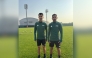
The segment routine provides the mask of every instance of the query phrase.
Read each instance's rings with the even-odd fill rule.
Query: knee
[[[57,50],[60,50],[60,48],[57,48]]]
[[[50,48],[53,49],[53,47]]]
[[[40,46],[38,46],[38,49],[40,49]]]
[[[43,46],[44,49],[47,47]]]

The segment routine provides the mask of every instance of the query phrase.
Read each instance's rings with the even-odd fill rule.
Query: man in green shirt
[[[53,23],[52,21],[49,25],[48,36],[48,40],[50,48],[50,58],[52,58],[52,52],[54,45],[55,44],[57,48],[58,54],[58,58],[60,58],[61,51],[60,48],[60,44],[62,41],[62,32],[63,32],[61,23],[60,23],[55,20],[57,20],[57,16],[58,15],[54,14],[52,16]]]
[[[44,57],[42,58],[46,58],[46,47],[45,46],[47,38],[47,24],[41,20],[43,20],[43,13],[39,13],[38,16],[39,17],[39,21],[35,23],[34,30],[34,40],[37,41],[38,51],[38,58],[40,58],[40,49],[41,43],[43,45]],[[36,35],[37,35],[37,36],[36,37]]]

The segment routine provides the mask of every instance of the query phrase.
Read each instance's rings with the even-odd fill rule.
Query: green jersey
[[[49,24],[48,33],[48,41],[58,41],[62,42],[63,31],[61,23],[57,22],[53,22]]]
[[[47,24],[44,22],[36,22],[34,28],[34,40],[39,39],[46,39],[47,40]],[[36,35],[37,35],[37,36],[36,37]],[[45,37],[46,35],[46,38]]]

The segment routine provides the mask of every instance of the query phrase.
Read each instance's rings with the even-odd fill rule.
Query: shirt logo
[[[55,26],[58,27],[58,25]]]
[[[37,26],[39,26],[38,24]]]
[[[42,26],[44,26],[43,24]]]

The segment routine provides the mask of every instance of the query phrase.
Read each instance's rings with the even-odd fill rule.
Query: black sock
[[[37,56],[40,57],[40,55]]]
[[[52,54],[50,54],[50,57],[52,57]]]
[[[46,54],[43,55],[46,56]]]
[[[60,55],[57,56],[60,58]]]

